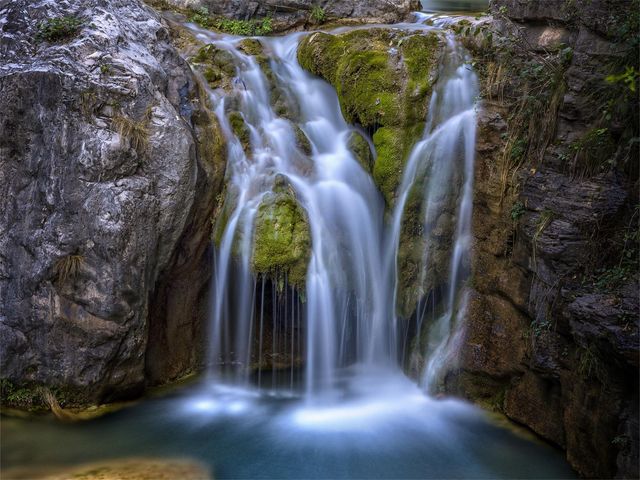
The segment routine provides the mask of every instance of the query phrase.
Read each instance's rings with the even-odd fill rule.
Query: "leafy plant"
[[[321,7],[316,5],[317,6],[313,6],[310,15],[310,19],[312,23],[317,24],[323,24],[326,19],[326,14],[325,10]]]
[[[609,75],[605,78],[606,82],[613,84],[618,83],[622,83],[627,86],[630,92],[635,93],[637,89],[637,83],[640,76],[640,72],[633,66],[626,66],[624,72],[619,74],[615,74]]]
[[[84,22],[81,18],[74,16],[65,16],[63,17],[57,17],[48,19],[38,25],[38,33],[36,37],[38,41],[57,42],[67,40],[77,35],[80,31]]]
[[[518,221],[524,214],[526,210],[524,204],[518,201],[513,204],[510,214],[512,220],[514,221]]]

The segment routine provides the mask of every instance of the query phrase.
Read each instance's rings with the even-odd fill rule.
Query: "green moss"
[[[238,139],[245,150],[248,151],[250,146],[250,133],[249,129],[246,124],[242,115],[238,111],[234,111],[228,114],[229,123],[234,134]]]
[[[234,60],[232,54],[225,50],[219,49],[212,45],[205,45],[199,49],[197,54],[192,57],[191,61],[195,68],[200,71],[211,88],[218,88],[224,86],[226,81],[228,81],[235,76],[236,70]]]
[[[351,133],[348,143],[349,148],[353,153],[356,159],[365,171],[371,174],[373,170],[374,162],[374,158],[368,141],[359,132],[355,131]]]
[[[283,192],[268,194],[262,203],[258,211],[255,224],[254,247],[252,263],[255,272],[268,275],[275,279],[282,279],[286,273],[289,284],[302,287],[305,281],[311,243],[309,226],[305,211],[298,203],[291,192]]]
[[[239,44],[239,49],[248,55],[255,56],[264,55],[264,49],[262,44],[259,40],[252,38],[242,40]]]
[[[434,72],[438,59],[438,36],[434,33],[424,35],[413,35],[406,39],[402,44],[401,50],[408,75],[408,80],[405,98],[405,108],[412,120],[423,121],[424,117],[422,109],[415,107],[425,105],[431,95],[434,81]]]
[[[350,123],[362,125],[367,131],[375,132],[373,137],[378,156],[373,172],[375,180],[387,201],[391,205],[407,156],[420,133],[427,113],[428,99],[431,93],[440,49],[439,37],[434,33],[399,33],[384,29],[374,28],[333,35],[325,33],[315,33],[302,40],[298,50],[298,60],[303,68],[327,80],[335,87],[345,119]]]
[[[392,205],[394,200],[395,192],[402,178],[403,169],[413,146],[420,136],[424,128],[424,123],[420,123],[410,127],[385,127],[379,128],[373,136],[373,140],[378,156],[373,169],[373,177],[375,182],[381,191],[388,205]]]

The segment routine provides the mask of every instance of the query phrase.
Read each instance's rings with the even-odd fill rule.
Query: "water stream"
[[[85,425],[62,425],[40,421],[3,421],[2,467],[30,464],[65,464],[126,455],[191,456],[210,465],[218,478],[564,478],[573,475],[557,452],[492,425],[480,410],[457,400],[437,400],[426,394],[437,390],[443,366],[454,361],[464,326],[465,282],[469,269],[476,115],[477,80],[465,51],[448,35],[446,53],[432,98],[424,135],[411,152],[393,210],[385,217],[385,205],[373,181],[348,148],[355,127],[345,123],[334,88],[300,68],[295,55],[303,33],[260,39],[269,59],[269,76],[257,59],[241,51],[239,38],[214,34],[191,27],[202,40],[232,54],[237,70],[233,95],[210,92],[228,145],[227,211],[215,253],[208,374],[203,381],[172,396],[153,400]],[[426,242],[434,241],[433,228],[444,212],[451,217],[447,278],[441,279],[447,290],[436,315],[417,314],[418,332],[428,330],[422,379],[410,380],[402,372],[403,343],[396,311],[398,252],[406,200],[417,192],[421,197]],[[309,221],[311,248],[304,291],[298,291],[283,277],[281,285],[252,273],[255,226],[262,204],[285,192],[296,199]],[[249,144],[236,136],[228,115],[231,106],[240,113],[249,133]],[[286,115],[272,107],[270,96],[274,81],[287,105]],[[428,247],[422,259],[421,276],[433,269]],[[300,145],[300,131],[309,140],[309,151]],[[258,368],[269,355],[272,368]],[[435,28],[414,24],[401,26],[416,29]]]

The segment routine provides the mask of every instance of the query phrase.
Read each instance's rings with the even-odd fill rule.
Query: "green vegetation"
[[[311,12],[309,18],[312,24],[321,24],[325,22],[326,18],[326,14],[325,10],[321,7],[316,5],[312,7]]]
[[[254,271],[263,274],[267,274],[278,281],[278,285],[282,287],[285,276],[289,284],[300,288],[304,285],[309,258],[311,241],[309,225],[304,209],[300,206],[292,193],[281,186],[276,193],[267,195],[259,208],[256,219],[254,241],[254,249],[252,262]]]
[[[585,379],[595,378],[603,385],[607,385],[607,375],[603,361],[600,357],[597,348],[591,344],[578,350],[577,354],[578,358],[578,373]]]
[[[432,90],[435,69],[439,54],[439,39],[436,33],[399,35],[386,29],[366,29],[335,35],[318,32],[305,38],[298,49],[298,59],[303,68],[327,80],[336,88],[343,114],[348,122],[362,126],[372,134],[378,157],[373,170],[374,179],[389,205],[393,204],[396,189],[401,179],[401,173],[411,148],[422,132],[426,115],[428,100]]]
[[[273,31],[273,26],[271,17],[265,17],[261,19],[247,20],[230,19],[225,17],[215,16],[210,15],[207,7],[201,7],[190,14],[189,21],[197,24],[203,28],[217,30],[222,32],[240,36],[267,35]]]
[[[545,208],[540,214],[537,221],[536,226],[536,230],[533,238],[535,242],[545,230],[551,223],[556,216],[556,215],[550,208]]]
[[[371,173],[374,166],[374,158],[368,141],[359,132],[355,131],[351,133],[348,144],[350,149],[359,163],[366,172]]]
[[[210,44],[200,48],[195,56],[191,58],[191,62],[197,70],[201,72],[204,78],[211,88],[219,88],[227,85],[236,72],[236,68],[232,54],[225,50],[219,49]]]
[[[250,147],[250,132],[247,126],[241,113],[234,111],[230,113],[229,112],[228,117],[230,126],[234,134],[238,139],[247,153]]]
[[[513,204],[513,205],[511,209],[510,216],[513,221],[517,221],[525,214],[526,210],[524,204],[518,201]]]
[[[74,16],[65,16],[63,17],[59,17],[51,18],[39,24],[36,38],[40,41],[44,41],[53,43],[56,42],[67,41],[74,37],[80,32],[84,22],[81,18]]]

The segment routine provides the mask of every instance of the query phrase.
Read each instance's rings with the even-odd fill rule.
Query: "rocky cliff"
[[[267,18],[271,19],[269,25],[276,31],[281,31],[314,26],[323,23],[336,20],[347,22],[351,20],[361,23],[396,23],[408,18],[412,12],[420,10],[420,0],[372,0],[359,2],[340,0],[317,1],[313,0],[222,0],[150,0],[154,4],[166,4],[193,12],[243,21]]]
[[[582,476],[602,478],[638,476],[638,116],[637,112],[638,2],[576,1],[525,2],[500,0],[492,3],[493,21],[475,26],[462,24],[457,29],[475,55],[483,86],[477,153],[472,294],[460,367],[447,377],[447,388],[500,411],[567,451],[568,460]]]
[[[139,393],[146,383],[167,380],[192,370],[196,366],[200,325],[196,303],[210,272],[204,253],[209,243],[211,210],[224,172],[224,156],[216,144],[221,142],[190,69],[171,44],[168,30],[153,11],[135,0],[55,1],[6,1],[0,9],[0,181],[3,210],[0,222],[0,368],[3,380],[3,396],[22,404],[34,401],[32,387],[44,384],[72,403],[112,399]],[[198,282],[190,280],[197,271]]]

